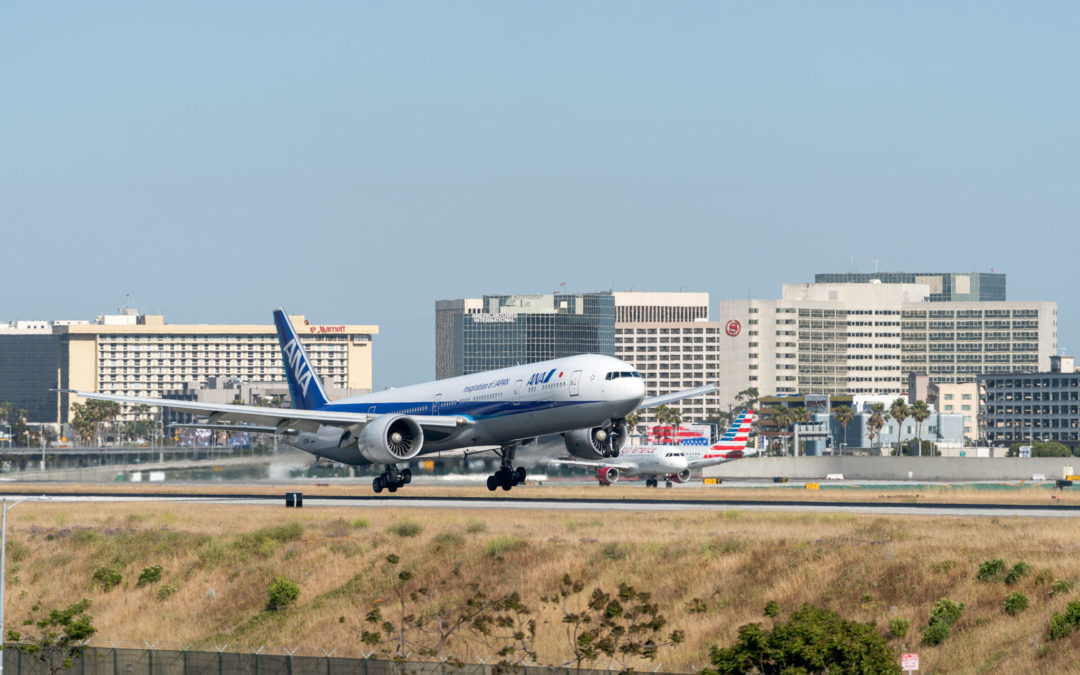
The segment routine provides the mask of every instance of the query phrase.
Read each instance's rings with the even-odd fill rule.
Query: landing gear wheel
[[[666,480],[666,487],[668,488],[672,488],[673,486],[673,485],[672,481],[668,480],[667,482]]]
[[[372,485],[375,493],[380,493],[383,488],[383,481],[381,475],[374,478]]]
[[[495,473],[488,477],[487,482],[489,490],[494,491],[500,486],[505,490],[509,490],[515,485],[523,483],[527,474],[523,467],[514,468],[513,463],[517,445],[515,443],[502,446],[498,452],[501,458],[500,467]]]
[[[651,488],[656,487],[656,481],[653,479],[647,479],[646,482],[646,486],[647,488]]]
[[[391,484],[387,488],[390,493],[394,493],[397,491],[398,487],[396,484]]]
[[[411,483],[412,474],[410,469],[406,468],[407,469],[402,470],[400,474],[402,484],[407,484]]]

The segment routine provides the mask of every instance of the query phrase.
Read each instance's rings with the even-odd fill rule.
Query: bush
[[[780,613],[780,608],[778,603],[774,600],[770,600],[765,604],[763,611],[764,616],[771,618],[777,617]]]
[[[455,532],[444,532],[434,536],[431,540],[430,546],[433,551],[438,552],[447,551],[461,548],[465,543],[465,537]]]
[[[389,530],[400,537],[413,537],[418,535],[423,529],[422,525],[418,522],[407,518],[394,523]]]
[[[493,557],[500,557],[508,552],[518,550],[524,547],[525,541],[513,535],[504,535],[496,537],[488,542],[486,546],[486,550],[489,555]]]
[[[362,517],[354,519],[350,522],[350,526],[354,529],[365,529],[370,527],[370,520],[367,518]]]
[[[601,546],[601,553],[603,557],[609,560],[614,561],[624,560],[629,556],[630,552],[629,548],[616,542],[610,542]]]
[[[1071,581],[1062,579],[1054,582],[1049,591],[1049,596],[1053,597],[1057,595],[1070,592],[1076,584]]]
[[[740,626],[736,643],[726,648],[712,647],[710,660],[713,666],[702,671],[702,675],[732,675],[752,672],[771,673],[833,673],[901,673],[896,654],[889,648],[883,635],[879,634],[872,624],[846,620],[831,611],[803,604],[787,621],[777,623],[770,632],[755,623]]]
[[[891,636],[897,638],[901,638],[906,636],[910,626],[910,622],[906,619],[899,617],[894,617],[889,620],[889,631]]]
[[[177,585],[171,584],[165,584],[160,587],[156,593],[157,600],[162,601],[173,595],[179,590]]]
[[[1072,601],[1067,607],[1065,613],[1056,613],[1052,616],[1046,637],[1049,640],[1053,640],[1066,637],[1070,635],[1075,627],[1080,623],[1080,601]]]
[[[298,599],[300,592],[300,588],[297,583],[282,576],[277,576],[271,584],[268,589],[269,600],[267,606],[267,610],[272,611],[279,611],[284,609],[291,605]]]
[[[1009,615],[1014,616],[1020,612],[1028,608],[1029,604],[1028,597],[1020,591],[1016,591],[1007,596],[1004,602],[1004,609]]]
[[[477,519],[471,519],[466,523],[465,530],[466,532],[472,534],[486,531],[486,524],[484,521]]]
[[[980,566],[976,578],[980,581],[987,582],[997,580],[1004,576],[1006,568],[1006,563],[1002,558],[984,561]]]
[[[122,581],[122,574],[118,569],[110,567],[100,567],[93,573],[93,580],[101,586],[103,590],[107,592],[119,585]]]
[[[940,644],[949,637],[952,627],[961,616],[965,608],[964,603],[958,603],[947,598],[942,598],[937,603],[929,618],[927,626],[924,630],[921,645],[926,646],[935,646]]]
[[[1009,585],[1015,585],[1020,582],[1021,579],[1029,573],[1031,569],[1030,565],[1023,561],[1020,561],[1013,566],[1005,576],[1005,583]]]
[[[160,581],[163,575],[163,566],[159,564],[145,567],[141,571],[137,582],[137,586],[142,586]]]

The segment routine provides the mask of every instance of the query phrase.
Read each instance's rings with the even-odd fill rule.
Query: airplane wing
[[[579,466],[596,469],[605,468],[613,468],[621,470],[632,470],[637,468],[636,465],[624,462],[612,461],[584,461],[564,459],[552,459],[545,462],[549,464]]]
[[[164,407],[191,413],[208,415],[210,424],[216,424],[223,420],[235,422],[249,422],[253,424],[273,427],[276,433],[282,433],[288,429],[316,431],[320,425],[336,426],[343,428],[366,424],[380,415],[328,410],[305,410],[229,404],[221,404],[130,396],[68,390],[63,390],[82,398],[128,404],[139,404]],[[471,421],[463,416],[410,415],[422,428],[454,428],[466,425]]]
[[[173,429],[206,429],[214,431],[260,433],[273,434],[278,432],[276,426],[268,426],[245,424],[214,424],[208,423],[176,423],[169,425]]]
[[[720,386],[714,383],[709,385],[671,393],[658,396],[645,398],[638,407],[639,410],[654,407],[689,398],[699,397],[716,391]]]

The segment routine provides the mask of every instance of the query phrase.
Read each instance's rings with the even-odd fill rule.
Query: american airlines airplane
[[[691,470],[714,465],[756,454],[756,449],[746,450],[750,427],[753,419],[753,410],[746,410],[735,419],[718,442],[710,447],[689,445],[657,445],[627,446],[621,451],[617,460],[604,459],[592,461],[552,460],[551,464],[564,464],[597,468],[597,478],[601,485],[609,485],[619,480],[621,476],[646,476],[646,487],[657,487],[661,476],[670,488],[673,482],[684,483],[690,479]]]
[[[486,480],[489,490],[508,489],[525,481],[525,467],[513,467],[517,449],[543,435],[562,434],[569,454],[582,459],[616,458],[627,441],[626,416],[633,411],[711,393],[716,384],[645,399],[645,384],[633,365],[604,355],[579,355],[446,379],[332,401],[327,396],[286,313],[279,307],[273,313],[294,409],[194,402],[78,391],[70,392],[83,398],[163,407],[209,416],[205,428],[282,434],[288,444],[319,457],[350,465],[385,465],[385,470],[372,481],[375,492],[394,491],[411,481],[411,470],[396,465],[426,454],[480,445],[497,445],[502,466]]]

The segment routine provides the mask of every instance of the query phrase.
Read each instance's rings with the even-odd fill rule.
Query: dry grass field
[[[1080,595],[1080,588],[1051,596],[1055,580],[1080,581],[1080,523],[1073,519],[910,517],[812,513],[792,514],[745,511],[659,513],[569,512],[344,507],[289,509],[278,507],[160,503],[69,504],[28,501],[9,513],[7,627],[19,625],[37,600],[56,608],[88,596],[100,644],[122,641],[125,646],[193,644],[195,649],[300,648],[297,653],[359,655],[365,615],[377,600],[389,614],[391,578],[384,560],[392,552],[433,594],[435,603],[455,603],[468,581],[480,580],[491,593],[519,590],[538,622],[536,645],[541,663],[561,663],[567,652],[557,609],[539,602],[566,574],[613,592],[621,581],[652,592],[670,626],[686,630],[686,644],[660,652],[662,670],[692,672],[706,665],[710,644],[730,645],[740,624],[767,620],[761,613],[768,600],[778,601],[785,616],[804,601],[826,607],[849,619],[873,622],[884,631],[893,616],[911,621],[907,638],[891,640],[892,646],[921,652],[923,672],[983,673],[1076,672],[1080,635],[1050,643],[1043,638],[1051,615]],[[933,604],[944,596],[968,606],[947,642],[937,648],[917,646]],[[975,580],[980,563],[993,558],[1027,562],[1032,570],[1016,586]],[[269,584],[277,574],[295,580],[302,590],[296,606],[281,612],[264,612]],[[1028,594],[1031,607],[1014,617],[1003,611],[1003,598],[1016,589]],[[105,592],[92,576],[102,566],[119,568],[124,578],[118,587]],[[456,645],[454,655],[467,661],[489,654],[481,644]],[[142,568],[161,564],[163,579],[140,587],[136,582]]]

